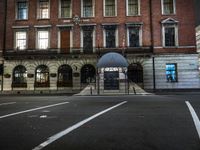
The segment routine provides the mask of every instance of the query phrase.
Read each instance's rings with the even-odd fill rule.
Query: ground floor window
[[[49,69],[48,67],[44,65],[41,65],[36,68],[36,72],[35,75],[36,73],[35,82],[35,87],[49,87]]]
[[[166,76],[167,82],[178,82],[177,77],[177,64],[166,64]]]
[[[83,66],[81,70],[81,83],[95,83],[96,79],[96,71],[94,67],[95,66],[89,65],[91,64],[87,64]]]
[[[72,87],[72,68],[68,65],[63,65],[59,67],[58,72],[58,79],[57,86],[60,87]]]
[[[16,66],[13,71],[13,76],[12,87],[27,87],[27,71],[25,67],[21,65],[17,66]]]

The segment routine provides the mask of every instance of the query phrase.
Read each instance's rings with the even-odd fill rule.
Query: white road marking
[[[59,103],[45,106],[31,109],[23,111],[13,113],[2,116],[0,116],[0,119],[13,116],[25,113],[34,111],[43,109],[57,106],[67,104],[70,102],[61,102],[63,103]]]
[[[1,103],[0,106],[7,105],[15,104],[17,102],[10,102],[6,103]]]
[[[200,121],[194,109],[191,104],[187,101],[185,102],[189,109],[193,119],[197,132],[199,136],[200,139]]]
[[[40,150],[42,149],[53,142],[66,135],[76,129],[80,127],[90,121],[107,112],[126,103],[127,103],[127,101],[123,101],[125,102],[122,102],[109,108],[98,113],[84,120],[79,122],[72,126],[54,135],[48,138],[47,141],[44,142],[39,145],[33,149],[31,150]]]

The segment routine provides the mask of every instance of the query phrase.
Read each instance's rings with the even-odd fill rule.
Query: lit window
[[[128,2],[128,16],[132,16],[140,14],[139,13],[139,5],[138,0],[127,0]]]
[[[36,70],[35,85],[37,87],[48,87],[49,85],[49,71],[48,67],[44,65],[39,65],[41,66],[38,66]]]
[[[71,16],[71,0],[61,0],[60,3],[60,14],[61,18],[70,18]]]
[[[37,36],[38,44],[38,49],[47,49],[49,46],[49,32],[47,31],[38,31],[38,36],[37,34],[38,38]]]
[[[177,77],[177,65],[175,64],[166,64],[166,76],[167,82],[178,82]]]
[[[28,19],[28,5],[27,1],[18,1],[17,4],[17,19],[20,20]]]
[[[174,14],[175,13],[174,0],[162,0],[163,2],[163,14]]]
[[[104,0],[105,2],[105,16],[116,16],[116,7],[115,0]]]
[[[15,48],[21,50],[28,48],[27,47],[27,32],[25,31],[17,31],[15,34]]]
[[[44,19],[49,18],[49,0],[39,0],[39,17],[40,19]]]
[[[23,86],[23,84],[27,82],[27,71],[25,67],[20,65],[18,66],[16,66],[13,71],[13,84],[15,84],[15,86]]]
[[[83,15],[81,16],[86,17],[92,17],[93,15],[93,0],[82,0],[83,5],[82,3],[83,6],[82,11],[83,11]]]

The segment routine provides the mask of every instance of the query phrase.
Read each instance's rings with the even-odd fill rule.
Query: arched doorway
[[[89,64],[84,65],[81,69],[81,84],[95,83],[96,81],[96,70],[94,66]]]
[[[13,74],[12,87],[27,87],[27,71],[25,67],[21,65],[16,66],[13,70]]]
[[[143,68],[140,64],[136,63],[132,63],[134,64],[130,64],[128,67],[128,77],[129,81],[136,83],[142,84],[143,82]]]
[[[63,65],[59,67],[58,70],[58,77],[57,86],[60,87],[72,87],[72,82],[73,84],[72,79],[72,68],[68,65]]]
[[[49,77],[49,68],[45,65],[40,65],[36,68],[35,75],[35,87],[48,87],[50,86]]]

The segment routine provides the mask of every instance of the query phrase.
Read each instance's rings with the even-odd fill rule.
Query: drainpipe
[[[152,1],[154,0],[149,0],[149,6],[150,20],[150,29],[151,35],[150,33],[151,37],[151,51],[153,54],[152,60],[153,72],[153,92],[157,91],[156,90],[156,84],[155,69],[155,64],[154,49],[154,35],[153,20],[153,10],[152,5],[153,7]]]
[[[2,54],[4,60],[4,58],[4,57],[6,46],[6,29],[7,25],[6,27],[7,21],[7,0],[4,0],[4,16],[3,31],[3,50]],[[1,91],[3,91],[4,80],[3,76],[4,72],[4,61],[3,59],[3,71],[2,78],[1,87]]]

